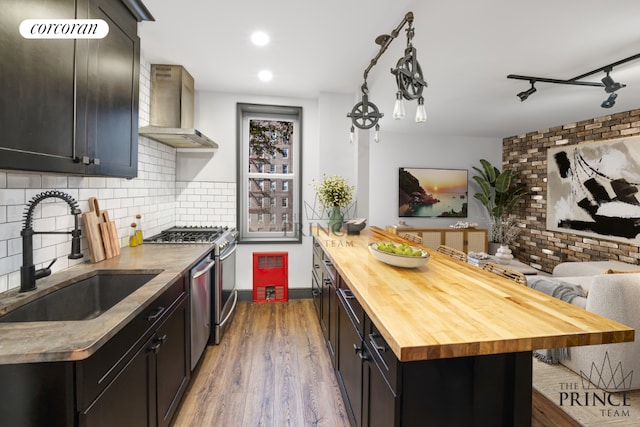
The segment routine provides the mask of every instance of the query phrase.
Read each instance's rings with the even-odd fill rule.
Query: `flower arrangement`
[[[323,180],[319,183],[314,183],[314,187],[320,201],[326,208],[335,207],[345,208],[351,203],[354,191],[354,186],[349,186],[346,179],[340,176],[333,176],[329,177],[323,174]]]

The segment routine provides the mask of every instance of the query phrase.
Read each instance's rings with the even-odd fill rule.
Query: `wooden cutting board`
[[[97,199],[92,196],[89,200],[90,211],[82,214],[82,218],[87,239],[91,259],[93,263],[104,260],[106,256],[104,248],[100,225],[103,221],[100,211]]]
[[[111,257],[120,255],[120,243],[115,222],[110,220],[109,215],[107,211],[103,211],[102,214],[106,231],[106,233],[103,233],[103,239],[105,242],[105,247],[107,246],[106,242],[109,241],[109,245],[111,253]]]

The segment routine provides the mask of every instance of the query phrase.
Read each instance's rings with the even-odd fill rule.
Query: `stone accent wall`
[[[554,266],[565,261],[616,260],[636,264],[640,262],[639,246],[610,241],[605,239],[595,239],[572,234],[546,230],[547,189],[546,185],[547,163],[547,148],[561,145],[572,145],[636,135],[640,135],[640,109],[638,109],[541,130],[503,139],[503,168],[510,168],[517,172],[530,193],[519,205],[515,212],[525,227],[515,243],[514,253],[519,260],[544,271],[551,272]]]

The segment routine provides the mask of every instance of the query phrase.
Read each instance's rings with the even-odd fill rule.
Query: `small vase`
[[[488,242],[488,253],[491,255],[496,255],[497,252],[501,245],[499,243],[495,242]]]
[[[339,232],[343,225],[344,217],[339,207],[335,205],[330,212],[329,217],[329,228],[334,232]]]
[[[508,245],[501,245],[495,255],[498,260],[499,264],[509,264],[514,257],[513,258],[512,252]]]

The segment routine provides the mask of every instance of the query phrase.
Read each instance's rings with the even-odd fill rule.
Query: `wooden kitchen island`
[[[632,328],[599,316],[432,250],[428,264],[414,269],[397,268],[378,261],[368,252],[368,244],[379,241],[403,242],[402,238],[372,227],[355,236],[331,233],[321,228],[314,229],[313,281],[319,317],[352,423],[359,426],[523,426],[531,424],[531,380],[532,350],[538,349],[633,341],[635,332]]]

